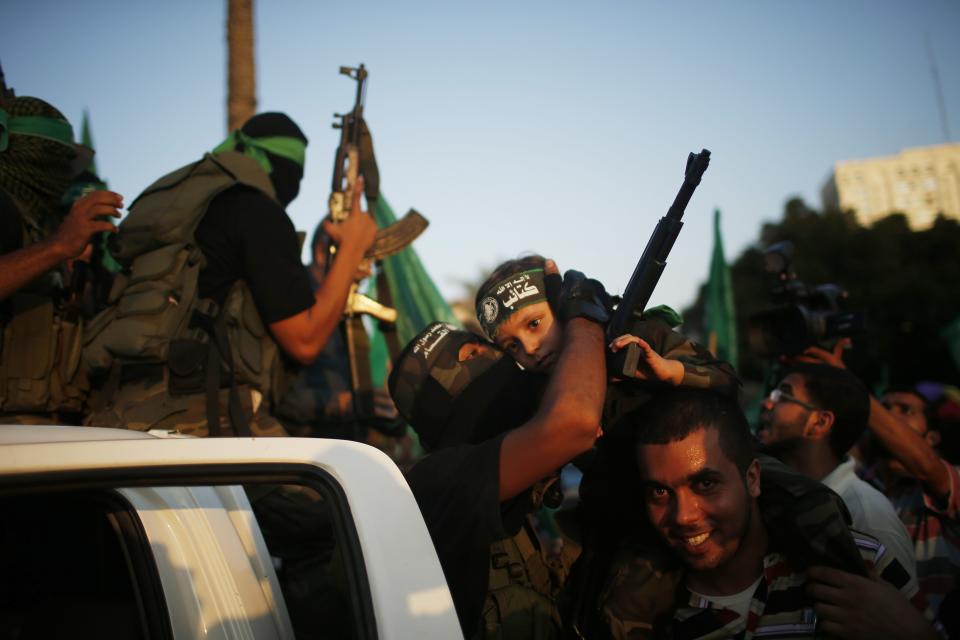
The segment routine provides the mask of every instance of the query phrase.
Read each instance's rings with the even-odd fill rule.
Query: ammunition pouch
[[[115,357],[125,362],[167,362],[171,337],[193,333],[188,329],[192,304],[196,297],[199,272],[203,265],[203,258],[198,247],[180,244],[166,246],[139,256],[133,260],[128,274],[121,274],[116,279],[108,300],[110,306],[99,314],[89,323],[84,340],[84,361],[93,370],[108,370]],[[194,333],[193,338],[202,339]]]
[[[169,350],[168,365],[169,370],[168,385],[168,391],[172,397],[200,394],[204,393],[206,389],[206,369],[209,358],[208,350],[212,347],[209,341],[183,339],[171,341]]]
[[[560,587],[542,553],[531,523],[527,522],[515,536],[492,543],[490,550],[490,569],[487,595],[483,607],[481,624],[473,640],[514,639],[552,639],[560,637],[560,620],[555,600]]]
[[[11,315],[3,326],[3,342],[0,354],[0,410],[6,413],[19,412],[81,412],[89,387],[86,377],[79,368],[83,326],[82,320],[71,321],[58,314],[53,299],[36,294],[17,292],[8,299],[12,307]]]
[[[264,398],[275,407],[292,382],[294,370],[283,358],[279,348],[261,319],[249,289],[243,281],[237,281],[231,290],[225,302],[223,313],[227,340],[233,351],[234,366],[238,382],[250,385],[263,393]]]

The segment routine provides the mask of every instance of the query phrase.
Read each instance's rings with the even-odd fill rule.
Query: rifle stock
[[[699,153],[689,153],[687,161],[684,180],[666,215],[659,220],[639,260],[607,328],[607,338],[608,342],[630,331],[633,320],[641,316],[666,266],[669,254],[683,226],[682,217],[691,197],[709,164],[710,151],[704,149]],[[615,377],[631,378],[635,375],[641,351],[637,345],[631,344],[628,348],[608,356],[608,372]]]

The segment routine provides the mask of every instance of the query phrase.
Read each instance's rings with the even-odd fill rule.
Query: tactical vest
[[[62,272],[53,269],[36,282],[7,297],[9,313],[2,318],[2,350],[0,354],[0,410],[4,413],[80,413],[88,390],[87,380],[80,366],[83,324],[83,317],[68,317],[60,303],[64,296]],[[24,248],[46,238],[48,234],[46,228],[23,211],[23,207],[17,205],[22,227],[22,244]]]
[[[472,640],[553,640],[561,637],[561,622],[557,603],[569,566],[559,566],[572,561],[568,558],[548,560],[542,548],[531,515],[527,515],[518,533],[511,537],[494,542],[491,546],[487,593],[483,608],[481,623]],[[554,474],[535,484],[531,490],[531,503],[534,510],[539,509],[549,492],[559,490],[559,474]],[[547,498],[548,505],[560,497],[558,492],[553,498]]]
[[[164,176],[145,190],[132,204],[117,236],[115,257],[124,267],[111,290],[107,308],[90,322],[84,336],[83,359],[91,371],[104,372],[155,365],[166,366],[169,392],[175,395],[203,393],[210,380],[211,362],[227,367],[237,383],[250,385],[261,392],[267,401],[276,402],[282,370],[278,348],[262,321],[244,281],[235,282],[221,310],[214,301],[198,297],[198,279],[206,261],[195,240],[195,232],[215,196],[236,185],[250,186],[275,200],[275,193],[268,176],[255,161],[237,152],[207,154],[199,161]],[[223,357],[215,359],[207,356],[218,350]],[[110,402],[108,382],[105,401]]]

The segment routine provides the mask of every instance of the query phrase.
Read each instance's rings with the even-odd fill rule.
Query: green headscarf
[[[277,156],[289,159],[302,168],[305,162],[305,155],[306,143],[298,138],[286,136],[252,137],[238,129],[230,134],[222,143],[212,150],[213,154],[230,151],[237,151],[255,160],[268,174],[272,174],[273,168],[267,155],[268,152]]]

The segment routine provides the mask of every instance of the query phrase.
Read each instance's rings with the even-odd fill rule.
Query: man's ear
[[[754,459],[748,467],[745,478],[748,491],[751,497],[757,498],[761,493],[761,487],[760,483],[761,471],[760,463],[758,459]]]
[[[830,432],[835,422],[835,415],[832,411],[818,409],[811,412],[811,417],[804,429],[804,437],[815,440],[823,439],[829,437]]]

